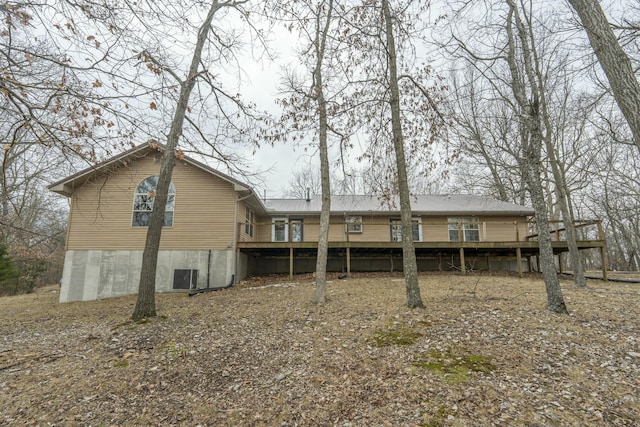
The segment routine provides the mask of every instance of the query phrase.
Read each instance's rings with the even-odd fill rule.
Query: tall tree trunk
[[[163,156],[160,170],[158,183],[156,188],[153,209],[149,222],[143,254],[140,279],[137,299],[133,314],[131,319],[138,320],[156,315],[155,300],[155,288],[158,253],[164,219],[164,213],[170,184],[172,176],[172,171],[175,165],[175,148],[178,137],[175,137],[176,142],[173,143],[174,149],[169,149],[171,138],[171,132]]]
[[[543,138],[545,145],[555,184],[558,202],[561,211],[570,258],[570,262],[574,277],[574,284],[578,287],[586,287],[586,280],[584,272],[584,264],[577,245],[577,234],[570,208],[570,198],[568,186],[554,147],[553,141],[553,128],[547,106],[547,98],[544,86],[544,77],[541,69],[540,60],[535,43],[531,43],[530,49],[535,68],[535,76],[537,80],[539,90],[540,108],[540,113],[544,126],[545,131]],[[527,20],[528,26],[524,29],[524,23],[517,21],[521,31],[527,31],[533,41],[534,33],[531,22]],[[532,68],[530,72],[534,71]]]
[[[539,250],[541,265],[547,296],[547,306],[550,311],[557,313],[567,314],[568,312],[563,297],[556,270],[549,223],[547,205],[544,199],[544,195],[542,183],[540,177],[540,154],[535,152],[535,142],[529,142],[529,147],[525,153],[525,157],[522,168],[524,172],[524,178],[528,185],[534,207],[536,221],[538,228]],[[531,139],[535,138],[532,132]]]
[[[574,207],[573,198],[573,192],[571,188],[567,185],[567,181],[566,174],[565,170],[561,168],[561,173],[563,185],[565,192],[567,207],[568,214],[572,221],[577,218]],[[579,284],[577,278],[575,281],[576,286],[580,287],[585,286],[586,288],[586,276],[585,276],[587,268],[584,253],[581,253],[578,259],[580,271],[581,271],[584,278],[584,284],[582,285]],[[577,241],[579,238],[578,231],[574,225],[574,239],[576,242],[577,247]]]
[[[536,90],[536,95],[539,100],[540,106],[536,113],[540,129],[540,136],[544,142],[555,185],[555,191],[557,195],[569,250],[569,256],[575,284],[578,288],[586,286],[586,280],[584,276],[584,266],[578,249],[576,228],[573,223],[573,217],[569,210],[569,191],[557,158],[553,141],[553,128],[550,117],[547,102],[547,96],[545,88],[545,78],[541,69],[542,65],[541,59],[538,55],[538,50],[534,41],[534,30],[530,19],[519,20],[517,12],[515,17],[523,47],[523,54],[531,58],[529,66],[529,61],[525,61],[525,71],[531,81],[538,84],[532,84],[532,91]]]
[[[214,0],[203,23],[199,29],[197,40],[189,70],[185,81],[180,82],[180,92],[170,130],[168,136],[160,170],[159,178],[148,228],[142,262],[138,295],[132,318],[138,320],[156,315],[155,302],[155,293],[157,261],[165,210],[169,187],[171,182],[173,169],[175,165],[175,152],[178,141],[181,135],[189,99],[195,83],[201,59],[202,51],[208,35],[212,20],[216,12],[222,7],[217,0]]]
[[[328,153],[328,131],[327,104],[324,95],[322,67],[326,44],[333,8],[333,0],[329,0],[325,24],[321,31],[322,4],[318,7],[316,23],[316,39],[315,43],[316,55],[316,64],[314,72],[314,90],[319,113],[319,142],[321,177],[322,201],[316,267],[316,273],[315,290],[312,302],[316,304],[326,304],[326,272],[328,252],[329,227],[331,199],[330,176]]]
[[[637,79],[630,60],[620,45],[598,0],[569,0],[569,2],[577,12],[583,25],[600,64],[606,75],[617,103],[632,131],[635,143],[640,149],[640,84]]]
[[[560,167],[552,145],[545,137],[547,152],[556,184],[556,190],[558,197],[558,203],[560,207],[562,215],[566,238],[569,250],[571,267],[574,275],[574,283],[576,287],[586,287],[586,282],[583,261],[577,245],[577,232],[574,224],[574,220],[569,208],[568,195],[566,189],[566,183],[560,170]]]
[[[403,249],[403,269],[405,277],[407,304],[408,308],[424,308],[424,304],[421,298],[417,270],[417,264],[413,240],[412,225],[412,215],[406,167],[400,112],[400,97],[399,93],[395,43],[390,9],[388,0],[382,0],[386,37],[386,45],[389,70],[390,104],[392,119],[392,132],[396,161],[401,212],[401,222]]]
[[[523,152],[523,157],[520,161],[521,167],[530,192],[538,228],[540,259],[548,300],[548,309],[557,313],[568,314],[563,297],[556,271],[549,224],[549,214],[541,179],[541,153],[543,138],[541,126],[542,122],[540,112],[540,90],[533,69],[529,37],[519,17],[517,7],[512,0],[506,0],[510,8],[507,18],[506,29],[509,42],[507,54],[507,60],[511,76],[511,88],[520,110],[518,115],[520,123],[520,129]],[[516,42],[512,26],[516,23],[522,54],[522,63],[524,67],[524,76],[520,73],[519,62],[516,58]],[[532,100],[527,95],[525,80],[529,83]]]
[[[9,195],[7,189],[7,185],[5,177],[6,177],[6,170],[3,166],[4,166],[4,161],[3,164],[0,168],[0,217],[4,217],[8,216],[9,212]],[[5,150],[5,160],[8,154]]]

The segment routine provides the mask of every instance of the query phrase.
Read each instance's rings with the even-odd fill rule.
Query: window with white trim
[[[143,180],[137,187],[134,197],[132,227],[148,227],[156,193],[156,189],[159,177],[157,176],[150,176]],[[175,188],[172,182],[170,183],[164,216],[163,227],[170,227],[173,225],[175,202]]]
[[[462,237],[462,241],[480,241],[480,234],[478,218],[474,217],[462,217],[458,218],[448,218],[449,241],[460,241],[460,237]]]
[[[288,241],[288,218],[272,218],[272,242],[284,242]]]
[[[254,229],[255,215],[253,210],[247,206],[245,208],[245,232],[248,236],[253,237],[254,235]]]
[[[402,242],[402,233],[401,218],[390,218],[390,233],[392,242]],[[422,226],[421,221],[419,217],[413,217],[412,220],[412,231],[413,241],[422,241]]]
[[[302,218],[298,219],[290,219],[291,225],[291,242],[304,242],[304,223]]]
[[[363,228],[362,225],[362,216],[347,216],[345,219],[345,223],[347,223],[347,225],[346,229],[348,233],[362,233]]]

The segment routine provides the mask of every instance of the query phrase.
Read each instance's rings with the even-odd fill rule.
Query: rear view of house
[[[534,213],[530,208],[471,195],[420,195],[412,198],[413,223],[412,232],[419,268],[424,270],[460,268],[460,246],[476,249],[499,242],[511,242],[524,240],[528,232],[528,218]],[[398,198],[384,199],[373,196],[333,196],[329,235],[329,270],[340,271],[397,271],[402,269],[402,233]],[[261,274],[288,271],[289,260],[293,262],[292,268],[295,273],[313,271],[318,240],[321,199],[317,196],[306,200],[266,200],[267,216],[257,216],[255,236],[239,235],[238,247],[249,254],[253,269]],[[517,269],[515,255],[506,260],[493,254],[493,269]],[[481,262],[486,268],[487,261],[484,257]],[[506,244],[505,248],[512,248],[513,244]],[[263,262],[268,257],[272,262]]]
[[[174,169],[160,246],[156,285],[159,292],[220,287],[225,286],[252,274],[312,272],[315,266],[319,228],[320,197],[297,200],[261,200],[250,186],[185,156]],[[50,190],[70,198],[70,212],[60,301],[92,300],[137,292],[148,221],[153,204],[155,186],[160,168],[161,153],[155,145],[143,144],[109,160],[51,185]],[[537,245],[530,220],[534,210],[522,206],[471,195],[428,195],[415,197],[412,201],[414,239],[419,268],[423,270],[509,269],[519,271],[531,269],[531,257],[537,255]],[[400,213],[396,199],[382,200],[374,196],[333,196],[329,242],[329,271],[389,271],[402,270]],[[582,242],[582,247],[604,247],[604,241]],[[557,239],[556,252],[566,251],[566,243]]]

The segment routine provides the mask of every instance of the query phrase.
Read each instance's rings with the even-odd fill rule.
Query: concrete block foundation
[[[107,298],[138,293],[138,289],[142,259],[142,250],[70,250],[66,252],[61,284],[60,302],[83,301]],[[159,252],[156,279],[156,292],[174,292],[174,269],[198,270],[196,288],[219,287],[228,285],[232,279],[235,269],[236,259],[232,250],[202,250],[189,251],[167,250]],[[246,272],[246,256],[237,261],[242,270]]]

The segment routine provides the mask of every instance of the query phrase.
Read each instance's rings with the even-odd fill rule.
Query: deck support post
[[[603,280],[606,281],[608,280],[607,271],[607,261],[606,250],[606,246],[604,246],[600,248],[601,254],[602,270]]]
[[[516,249],[516,254],[518,269],[519,277],[521,278],[523,277],[522,260],[521,249],[522,248],[518,247]]]
[[[466,242],[455,238],[464,237],[464,229],[443,222],[443,231],[445,223],[451,227],[449,235],[450,240],[438,240],[419,243],[422,259],[428,260],[429,267],[443,272],[459,270],[464,274],[478,268],[486,269],[491,272],[501,269],[504,260],[510,262],[517,258],[519,276],[523,278],[525,272],[541,272],[540,254],[535,241],[537,234],[525,235],[525,228],[522,223],[506,222],[507,236],[494,241]],[[295,221],[285,222],[279,219],[277,239],[273,229],[261,229],[259,225],[273,227],[273,223],[254,224],[254,237],[243,234],[245,230],[244,223],[236,224],[236,240],[229,248],[233,256],[232,264],[239,280],[242,268],[241,261],[244,251],[250,252],[257,263],[268,262],[267,257],[275,252],[277,259],[277,271],[286,274],[287,268],[287,248],[289,261],[288,270],[290,280],[295,274],[295,249],[299,248],[303,249],[313,256],[318,243],[314,241],[296,241],[298,236],[294,235],[292,225]],[[367,241],[369,236],[355,235],[353,246],[356,250],[355,256],[358,262],[362,261],[379,269],[385,269],[385,258],[392,250],[390,260],[395,264],[393,252],[399,250],[398,243],[386,240]],[[580,249],[598,249],[601,257],[601,276],[604,280],[608,279],[608,255],[603,227],[598,220],[588,221],[589,226],[597,229],[597,234],[590,228],[584,235],[585,240],[580,241]],[[350,275],[354,267],[351,257],[351,234],[345,226],[342,236],[337,236],[330,240],[333,257],[338,256],[342,271]],[[556,267],[560,274],[565,273],[567,257],[567,244],[563,241],[554,245],[559,267]],[[472,259],[468,270],[466,264],[466,246],[472,248]],[[456,245],[458,250],[459,262],[455,265],[455,255]],[[487,263],[476,268],[475,263],[481,264],[484,256]],[[287,233],[287,238],[283,240],[283,225]],[[371,262],[368,257],[369,252],[373,252]],[[301,252],[300,256],[307,260],[307,256]],[[491,224],[487,223],[488,232]],[[555,237],[555,229],[551,235]],[[257,264],[255,270],[260,269]],[[250,273],[254,272],[250,266]]]
[[[294,251],[293,247],[290,247],[289,250],[289,280],[292,281],[293,279],[293,269],[294,265],[293,258]]]
[[[559,270],[559,274],[563,274],[562,256],[562,253],[559,253],[558,256],[558,262]]]
[[[599,239],[603,241],[603,245],[600,249],[602,268],[603,281],[608,281],[607,272],[607,265],[606,246],[606,242],[604,232],[601,221],[597,222],[598,235]]]

